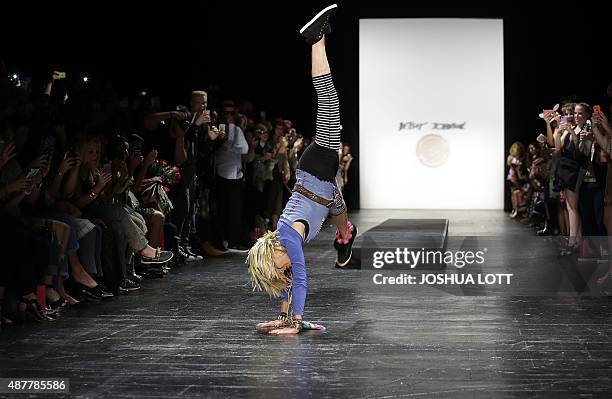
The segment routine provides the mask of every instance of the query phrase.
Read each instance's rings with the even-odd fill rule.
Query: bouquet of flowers
[[[166,194],[170,191],[170,187],[176,185],[181,179],[180,169],[176,166],[170,166],[166,160],[156,160],[150,167],[148,173],[149,178],[142,180],[142,198],[146,204],[157,205],[165,212],[170,212],[173,208],[173,204]]]

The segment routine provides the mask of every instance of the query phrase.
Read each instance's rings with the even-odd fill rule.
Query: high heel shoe
[[[89,287],[83,284],[73,281],[71,285],[74,291],[80,296],[96,301],[101,301],[99,300],[110,298],[114,296],[113,294],[102,290],[98,284],[94,287]]]
[[[569,244],[563,248],[560,252],[561,257],[562,256],[566,256],[571,255],[577,252],[580,246],[579,242],[574,244]]]
[[[18,300],[22,303],[26,304],[26,308],[21,314],[22,321],[30,320],[35,321],[55,321],[56,319],[47,314],[41,308],[37,300],[35,299],[27,299],[21,298]]]
[[[538,230],[536,234],[539,236],[543,236],[547,235],[548,232],[549,234],[549,230],[548,225],[545,225],[542,229]]]
[[[68,307],[69,303],[65,299],[60,296],[57,300],[53,301],[48,297],[47,298],[47,309],[53,314],[58,314],[66,308]],[[54,286],[50,284],[47,284],[46,287],[48,289],[52,289],[56,290]]]
[[[48,308],[52,311],[56,313],[60,313],[59,312],[64,310],[68,307],[69,303],[65,299],[60,297],[58,300],[51,302],[48,303]]]

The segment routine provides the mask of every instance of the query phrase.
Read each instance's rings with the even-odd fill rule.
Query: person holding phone
[[[179,262],[201,260],[201,256],[195,253],[190,246],[190,235],[192,221],[196,212],[196,205],[198,198],[198,181],[207,180],[212,174],[212,163],[213,143],[219,136],[218,129],[212,125],[211,113],[208,109],[208,96],[206,91],[194,89],[191,93],[189,107],[179,106],[176,111],[154,113],[147,116],[144,121],[144,128],[148,130],[158,130],[161,134],[154,140],[161,159],[173,160],[174,164],[181,169],[181,180],[176,188],[170,194],[174,206],[171,221],[176,227],[179,240],[176,247],[179,258]],[[200,177],[197,170],[201,170]]]
[[[244,200],[244,194],[242,156],[248,154],[249,146],[243,131],[236,123],[236,116],[237,108],[232,100],[225,100],[222,104],[222,112],[221,121],[225,128],[225,135],[219,135],[219,142],[214,153],[215,171],[215,191],[217,210],[214,223],[215,227],[214,231],[216,235],[214,242],[219,249],[235,252],[246,252],[250,244],[247,240],[247,228],[243,222]],[[228,241],[227,247],[222,243]]]
[[[111,173],[101,173],[99,169],[99,159],[101,151],[101,143],[97,137],[85,137],[79,146],[82,163],[76,174],[79,179],[69,179],[70,185],[67,189],[70,199],[75,206],[83,211],[84,215],[91,219],[101,219],[117,238],[115,241],[119,280],[115,282],[117,286],[111,287],[113,291],[124,292],[132,291],[140,288],[139,284],[128,278],[126,268],[128,262],[126,256],[128,252],[140,254],[142,264],[165,264],[173,258],[172,252],[162,250],[158,247],[152,247],[149,243],[146,224],[141,216],[129,211],[122,204],[109,201],[111,192],[115,188],[120,186],[110,184],[113,180]]]
[[[291,197],[280,217],[277,230],[267,233],[257,240],[248,253],[246,262],[254,290],[266,291],[270,296],[281,297],[281,312],[277,320],[259,324],[255,327],[272,335],[297,334],[303,329],[302,318],[306,301],[307,277],[303,245],[312,241],[317,235],[328,214],[332,215],[338,227],[334,245],[339,253],[335,266],[342,267],[347,265],[351,257],[352,245],[358,229],[349,222],[344,201],[334,181],[339,164],[338,151],[341,141],[341,132],[338,96],[334,86],[325,48],[326,34],[330,32],[329,19],[338,6],[334,4],[324,9],[299,31],[311,46],[312,57],[311,66],[313,83],[317,96],[316,140],[304,151],[295,174],[297,179]]]
[[[576,252],[582,237],[582,222],[579,210],[579,195],[580,189],[578,185],[582,159],[581,152],[584,145],[584,140],[590,132],[587,132],[589,124],[587,122],[591,115],[591,110],[587,103],[579,103],[574,105],[574,112],[571,120],[569,113],[560,120],[560,124],[554,132],[555,147],[561,151],[556,171],[555,190],[563,190],[569,215],[569,240],[561,252],[562,255],[569,255]]]

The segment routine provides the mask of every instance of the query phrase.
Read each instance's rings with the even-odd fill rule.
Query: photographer
[[[174,194],[173,203],[175,207],[172,216],[172,221],[176,225],[180,255],[185,260],[201,260],[202,257],[192,252],[189,241],[193,218],[196,212],[197,194],[197,177],[198,164],[210,162],[212,149],[212,143],[219,135],[217,128],[208,128],[211,121],[210,112],[207,108],[207,93],[203,91],[193,91],[191,95],[190,108],[178,107],[179,111],[163,112],[150,115],[145,119],[144,128],[151,130],[168,121],[169,135],[161,139],[159,148],[162,149],[169,137],[175,140],[173,144],[174,152],[170,158],[174,158],[174,163],[181,168],[181,180]]]
[[[236,108],[232,100],[223,101],[223,108],[222,119],[227,126],[227,133],[220,139],[222,140],[215,153],[215,181],[217,213],[216,231],[221,234],[221,241],[228,240],[228,249],[245,252],[249,249],[245,242],[246,232],[246,226],[243,226],[242,219],[244,193],[242,163],[242,155],[247,154],[249,150],[249,146],[241,128],[235,124]]]

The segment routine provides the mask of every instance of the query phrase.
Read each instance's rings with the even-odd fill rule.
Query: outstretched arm
[[[301,321],[304,310],[308,281],[305,262],[302,245],[303,235],[303,224],[299,222],[295,222],[298,228],[290,227],[286,227],[286,231],[282,232],[283,237],[282,244],[286,248],[291,264],[292,274],[291,297],[289,298],[289,293],[286,294],[281,305],[281,311],[289,312],[289,299],[291,303],[291,307],[293,311],[293,321]],[[296,334],[302,329],[291,326],[270,331],[269,334],[275,335]]]

